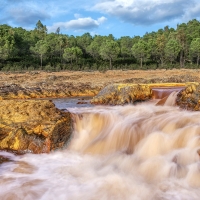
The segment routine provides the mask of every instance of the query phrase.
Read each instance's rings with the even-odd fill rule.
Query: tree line
[[[62,34],[60,32],[60,28],[58,27],[55,33],[48,33],[46,27],[39,19],[34,30],[26,30],[20,27],[14,28],[6,24],[0,25],[0,70],[5,71],[41,70],[53,71],[68,70],[91,70],[124,69],[155,69],[188,68],[198,68],[200,60],[200,22],[196,18],[186,23],[178,24],[176,29],[167,26],[155,32],[147,33],[143,36],[136,36],[132,37],[126,36],[117,39],[111,34],[107,36],[101,36],[99,35],[91,36],[90,33],[86,33],[81,36],[77,36]]]

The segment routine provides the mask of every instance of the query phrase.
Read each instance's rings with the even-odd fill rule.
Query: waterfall
[[[66,200],[83,199],[90,200],[97,199],[108,200],[112,199],[119,200],[123,199],[128,200],[183,200],[199,200],[200,192],[200,112],[191,112],[183,110],[173,106],[176,93],[172,93],[166,100],[163,106],[157,105],[154,101],[135,105],[119,106],[100,106],[77,108],[71,108],[68,110],[72,113],[73,123],[73,134],[70,142],[66,149],[61,150],[47,154],[34,155],[30,154],[18,156],[5,152],[0,152],[0,156],[6,157],[9,160],[0,165],[0,199],[4,200],[13,199],[17,200],[20,199],[26,200],[39,199],[49,200],[53,199]]]

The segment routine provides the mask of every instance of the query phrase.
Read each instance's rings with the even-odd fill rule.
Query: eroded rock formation
[[[47,100],[18,100],[20,101],[12,100],[0,100],[0,150],[11,150],[20,153],[32,152],[33,153],[47,153],[58,148],[60,148],[67,144],[71,134],[71,120],[70,113],[61,111],[55,107],[55,106],[51,101]]]
[[[199,83],[195,82],[190,82],[188,83],[164,83],[142,84],[113,84],[109,85],[99,92],[91,101],[92,104],[101,104],[122,105],[128,103],[133,103],[137,101],[141,101],[148,100],[155,97],[153,96],[156,94],[153,94],[152,89],[159,88],[167,88],[173,91],[173,86],[176,90],[178,86],[181,91],[177,94],[176,105],[177,105],[181,108],[191,110],[200,110],[200,87]],[[167,97],[165,97],[166,101]]]
[[[176,102],[179,107],[184,109],[198,111],[200,110],[200,87],[199,83],[195,83],[195,82],[193,83],[188,83],[186,84],[186,88],[180,92],[179,93],[177,96]]]
[[[91,101],[91,103],[96,104],[103,104],[122,105],[128,103],[133,103],[136,101],[141,101],[150,99],[152,95],[152,92],[149,86],[144,84],[112,84],[110,85],[109,85],[99,92]]]

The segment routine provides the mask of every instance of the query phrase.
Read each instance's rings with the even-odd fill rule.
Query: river
[[[51,200],[55,199],[62,200],[146,200],[200,200],[200,112],[193,112],[182,110],[177,107],[173,106],[175,97],[172,94],[165,103],[165,105],[160,106],[156,106],[157,102],[153,101],[135,105],[117,106],[91,106],[88,104],[77,104],[77,99],[70,103],[62,99],[56,103],[58,108],[70,110],[74,121],[74,132],[68,147],[66,149],[46,154],[35,155],[29,154],[18,156],[5,152],[0,152],[0,155],[6,157],[10,160],[0,165],[0,200],[34,200],[38,199],[47,200]]]

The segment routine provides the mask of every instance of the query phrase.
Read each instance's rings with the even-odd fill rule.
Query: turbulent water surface
[[[99,199],[106,200],[128,199],[133,200],[200,200],[200,112],[195,112],[183,111],[176,107],[170,106],[174,104],[174,93],[166,101],[164,106],[155,106],[155,102],[134,105],[120,106],[103,106],[75,108],[68,108],[72,114],[74,122],[74,132],[69,145],[66,149],[48,154],[33,155],[29,154],[18,156],[4,152],[0,152],[0,155],[10,160],[0,165],[0,199],[15,200],[51,199],[68,200],[80,199],[93,200]]]

